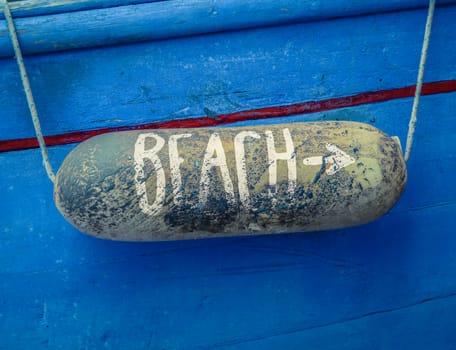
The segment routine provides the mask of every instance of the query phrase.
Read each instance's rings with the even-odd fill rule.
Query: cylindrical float
[[[406,168],[398,140],[369,125],[352,122],[310,122],[301,123],[240,127],[150,130],[117,132],[97,136],[82,143],[71,152],[64,161],[57,175],[54,194],[56,205],[65,218],[80,231],[96,237],[116,240],[139,241],[172,240],[209,237],[323,230],[348,227],[367,223],[386,213],[398,199],[406,184]]]

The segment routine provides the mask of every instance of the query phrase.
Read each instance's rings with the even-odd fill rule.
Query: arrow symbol
[[[328,155],[305,158],[303,161],[304,165],[319,165],[326,164],[326,175],[333,175],[345,167],[355,162],[355,159],[349,155],[333,144],[327,143],[325,148],[331,153]]]

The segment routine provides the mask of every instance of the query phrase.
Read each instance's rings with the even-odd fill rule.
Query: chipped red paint
[[[213,117],[204,117],[173,120],[127,126],[104,128],[92,130],[79,131],[49,136],[45,136],[45,141],[48,146],[54,146],[81,142],[91,137],[101,134],[112,132],[130,130],[156,129],[167,128],[190,128],[214,126],[248,120],[254,120],[289,116],[301,114],[307,114],[379,102],[414,96],[415,90],[415,85],[400,88],[361,93],[356,95],[333,98],[319,101],[312,101],[282,106],[278,106],[255,109],[220,115]],[[17,139],[0,141],[0,152],[39,148],[38,143],[36,138],[25,138],[23,139]],[[429,95],[456,91],[456,80],[446,80],[422,84],[422,95]]]

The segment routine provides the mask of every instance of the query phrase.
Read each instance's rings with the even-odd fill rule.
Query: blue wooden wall
[[[66,223],[54,207],[51,184],[45,174],[38,149],[0,152],[0,349],[394,349],[456,349],[456,190],[455,183],[456,91],[422,96],[414,149],[408,165],[409,180],[405,194],[389,214],[374,223],[357,228],[326,232],[153,243],[125,243],[99,240],[82,235]],[[389,2],[392,7],[376,14],[361,8],[367,2],[333,2],[334,15],[324,17],[325,6],[314,18],[296,18],[275,23],[261,20],[256,28],[210,28],[197,35],[174,34],[167,38],[94,48],[84,41],[85,49],[36,48],[25,58],[45,135],[49,135],[175,119],[194,118],[251,109],[348,96],[364,92],[393,89],[415,84],[426,15],[425,1],[410,1],[403,11],[395,0]],[[290,117],[238,123],[244,124],[318,120],[354,120],[369,123],[405,140],[412,98],[399,99]],[[34,136],[19,77],[7,40],[2,43],[0,65],[0,140],[20,139]],[[456,5],[447,3],[437,7],[424,82],[456,80]],[[75,144],[50,147],[49,154],[56,169]],[[228,11],[219,18],[234,24],[237,15]],[[302,1],[302,8],[318,8],[318,2]],[[42,16],[30,16],[30,29],[33,35],[33,21],[43,22]],[[253,13],[248,11],[236,21],[245,23]],[[76,12],[81,16],[91,16],[93,9]],[[159,3],[171,10],[177,1]],[[64,14],[49,14],[46,22]],[[286,12],[287,6],[276,10]]]

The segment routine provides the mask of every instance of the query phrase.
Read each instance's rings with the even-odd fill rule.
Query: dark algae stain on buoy
[[[317,122],[229,128],[213,128],[129,131],[101,135],[83,142],[67,156],[57,175],[54,194],[57,207],[66,219],[81,231],[96,237],[119,240],[168,240],[237,235],[322,230],[354,226],[372,221],[387,212],[395,203],[404,189],[406,181],[406,169],[399,143],[376,128],[365,124],[350,122]]]

